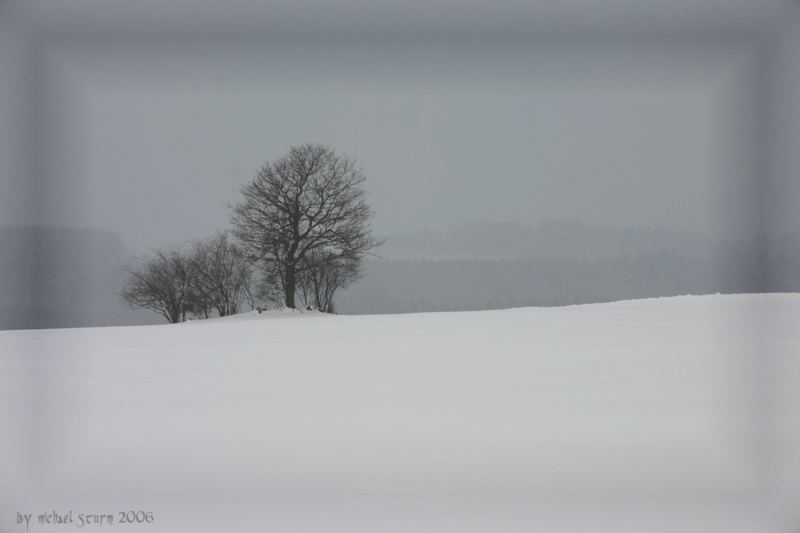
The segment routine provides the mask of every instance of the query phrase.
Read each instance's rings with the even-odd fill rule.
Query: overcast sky
[[[696,39],[502,40],[495,39],[282,41],[94,39],[57,39],[43,47],[39,65],[37,181],[18,197],[36,206],[5,208],[0,223],[37,223],[96,227],[118,231],[131,251],[202,236],[228,225],[227,202],[237,201],[238,190],[263,162],[273,159],[298,142],[321,142],[359,161],[365,172],[380,235],[485,220],[534,224],[552,218],[618,226],[685,229],[722,237],[759,232],[759,152],[757,99],[759,56],[748,43]]]

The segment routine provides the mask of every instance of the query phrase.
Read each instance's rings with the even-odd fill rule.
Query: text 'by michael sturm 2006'
[[[77,513],[72,510],[60,512],[54,510],[35,515],[16,512],[16,524],[25,527],[26,531],[30,531],[32,527],[65,526],[70,526],[82,528],[89,526],[113,526],[117,524],[133,525],[138,524],[152,524],[155,519],[153,512],[139,510],[119,511],[108,513]]]

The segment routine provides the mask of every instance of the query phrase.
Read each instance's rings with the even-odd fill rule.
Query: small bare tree
[[[197,300],[193,289],[191,260],[180,248],[155,250],[149,257],[145,258],[138,268],[127,268],[129,277],[120,297],[133,308],[146,308],[160,313],[168,322],[173,323],[184,321],[187,315],[196,311]]]
[[[366,193],[363,187],[365,177],[352,159],[339,156],[325,145],[305,144],[291,148],[286,155],[261,167],[253,180],[242,189],[242,200],[232,207],[233,231],[250,260],[254,261],[280,285],[285,305],[294,309],[299,277],[318,264],[310,259],[313,254],[326,258],[325,264],[336,264],[340,261],[360,258],[379,243],[372,236],[369,222],[372,212],[366,201]]]
[[[263,262],[258,264],[255,270],[252,296],[254,301],[259,302],[265,308],[279,308],[285,305],[285,297],[283,289],[282,276],[278,265]]]
[[[214,237],[193,243],[190,259],[193,276],[193,289],[197,296],[198,303],[205,303],[216,310],[220,317],[239,313],[244,301],[252,301],[250,286],[252,275],[252,270],[239,247],[229,239],[227,233],[220,233]]]
[[[361,277],[360,258],[337,257],[321,252],[313,252],[304,259],[298,283],[299,291],[305,305],[327,313],[335,313],[334,294],[338,289],[345,288]]]

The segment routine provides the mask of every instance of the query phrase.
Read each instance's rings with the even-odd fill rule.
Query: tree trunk
[[[284,290],[285,294],[285,304],[287,308],[295,309],[296,276],[295,268],[291,265],[287,265]]]

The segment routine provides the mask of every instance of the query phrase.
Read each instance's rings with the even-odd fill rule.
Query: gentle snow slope
[[[556,308],[528,308],[499,311],[372,316],[331,316],[309,313],[277,321],[274,314],[158,326],[0,332],[0,531],[16,531],[15,512],[154,510],[157,522],[142,531],[723,531],[788,531],[800,525],[790,503],[800,492],[800,414],[800,295],[740,295],[669,298]]]

